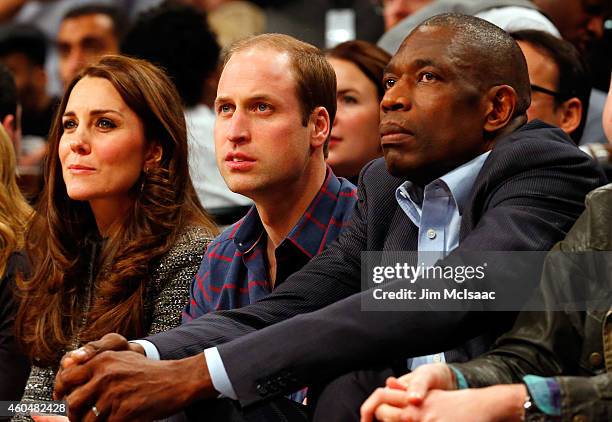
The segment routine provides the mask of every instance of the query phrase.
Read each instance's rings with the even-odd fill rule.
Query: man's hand
[[[115,421],[131,421],[159,419],[176,413],[196,400],[214,397],[216,393],[213,388],[203,354],[180,360],[168,361],[157,361],[148,359],[142,355],[131,351],[105,351],[80,364],[65,365],[56,378],[56,386],[55,395],[58,399],[64,396],[63,392],[72,390],[67,386],[78,386],[64,397],[68,404],[70,420],[90,422],[109,419]],[[99,413],[98,418],[92,410],[93,405]]]
[[[88,343],[80,348],[65,354],[62,358],[60,363],[60,367],[56,376],[55,389],[53,397],[57,400],[66,395],[74,388],[80,384],[70,384],[58,382],[63,370],[77,364],[83,364],[98,354],[107,351],[124,351],[131,350],[144,355],[144,351],[140,345],[130,343],[122,336],[115,333],[111,333],[106,335],[99,340]]]
[[[446,390],[453,390],[457,388],[456,381],[454,374],[450,367],[447,364],[441,363],[430,364],[419,366],[416,370],[397,379],[392,377],[387,380],[387,386],[391,388],[406,390],[411,403],[416,405],[421,403],[425,398],[428,392],[433,389]]]
[[[361,407],[361,422],[371,422],[376,410],[379,406],[387,404],[397,407],[402,408],[410,404],[419,406],[422,403],[429,391],[434,389],[447,390],[456,389],[456,383],[453,372],[447,364],[440,363],[434,364],[422,365],[414,371],[399,378],[389,377],[386,382],[386,388],[379,388],[373,392],[371,396],[365,401]]]
[[[428,393],[424,401],[419,405],[408,404],[403,406],[398,402],[389,401],[378,406],[374,414],[377,419],[382,422],[416,422],[420,421],[435,422],[439,421],[468,422],[517,422],[523,420],[524,412],[522,405],[527,394],[525,385],[503,385],[479,389],[469,389],[457,391],[449,391],[433,390]]]
[[[130,343],[122,336],[116,333],[108,333],[99,340],[88,343],[78,349],[66,353],[61,360],[60,365],[60,370],[71,366],[77,364],[85,363],[96,355],[105,351],[125,351],[130,350],[144,355],[144,351],[140,345],[136,344]]]

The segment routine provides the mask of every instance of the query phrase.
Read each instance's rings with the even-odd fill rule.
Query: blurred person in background
[[[134,24],[126,34],[121,46],[122,53],[147,60],[163,68],[174,83],[181,97],[187,122],[190,173],[198,196],[205,209],[213,215],[219,224],[231,224],[243,216],[252,202],[247,198],[233,192],[228,188],[219,171],[216,161],[213,135],[215,114],[212,108],[217,88],[220,47],[206,22],[206,14],[190,6],[172,2],[165,3],[140,15]]]
[[[417,11],[435,0],[382,0],[381,5],[383,9],[383,14],[385,26],[385,30],[388,30],[394,26],[406,17],[411,15]]]
[[[589,48],[593,42],[602,38],[604,34],[604,20],[610,15],[612,4],[607,0],[564,0],[561,8],[561,3],[557,0],[533,0],[533,3],[553,22],[563,38],[575,45],[581,52],[585,53]]]
[[[12,143],[17,154],[20,150],[21,138],[21,106],[18,101],[17,90],[16,84],[11,72],[5,65],[0,64],[0,124],[6,132]]]
[[[327,161],[336,175],[347,178],[356,185],[359,174],[364,165],[373,160],[382,156],[379,131],[380,111],[380,102],[384,94],[381,82],[384,69],[392,56],[373,44],[363,41],[348,41],[326,51],[326,55],[336,74],[337,86],[337,112],[333,123]]]
[[[11,71],[15,79],[19,101],[22,107],[21,125],[22,129],[22,136],[21,151],[18,157],[18,162],[21,169],[33,167],[39,173],[42,159],[46,151],[46,140],[58,100],[47,94],[47,74],[45,68],[47,49],[47,43],[44,34],[34,26],[23,24],[4,26],[0,33],[0,62],[4,63]]]
[[[265,32],[266,28],[266,16],[262,8],[250,1],[236,0],[181,0],[184,4],[189,4],[198,8],[206,13],[208,22],[214,33],[217,34],[217,40],[223,49],[228,47],[234,42],[240,39]]]
[[[561,128],[569,135],[577,145],[580,141],[586,122],[591,90],[591,78],[587,63],[584,58],[572,44],[543,31],[533,30],[511,32],[512,37],[516,40],[524,55],[527,63],[532,93],[531,104],[527,111],[528,120],[538,119]]]
[[[115,54],[119,52],[119,46],[122,33],[127,24],[125,16],[119,8],[102,3],[100,4],[88,4],[76,7],[68,11],[62,19],[56,39],[56,44],[59,56],[59,72],[64,88],[77,75],[79,71],[96,61],[105,54]]]
[[[61,97],[64,88],[59,75],[59,59],[55,41],[63,18],[72,8],[93,4],[115,6],[131,19],[141,12],[157,5],[163,0],[29,0],[2,0],[0,4],[0,24],[4,24],[9,22],[33,25],[43,32],[49,45],[46,66],[45,66],[48,77],[47,92],[53,97]]]

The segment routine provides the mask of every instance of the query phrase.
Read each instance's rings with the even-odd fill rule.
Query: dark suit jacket
[[[242,405],[247,405],[344,372],[409,356],[417,356],[455,347],[489,330],[499,332],[498,321],[477,312],[362,312],[360,289],[360,251],[385,251],[415,250],[417,246],[417,229],[395,201],[395,190],[403,181],[388,174],[383,159],[370,162],[362,172],[359,185],[359,201],[350,226],[329,248],[284,282],[269,296],[245,308],[206,315],[188,324],[146,339],[156,344],[163,359],[176,359],[200,353],[206,348],[217,345],[230,379]],[[471,193],[470,206],[464,209],[460,232],[460,245],[449,257],[465,251],[548,250],[565,235],[582,211],[585,194],[606,181],[601,170],[559,130],[539,122],[533,122],[497,142],[484,164]],[[468,349],[466,358],[473,357]]]

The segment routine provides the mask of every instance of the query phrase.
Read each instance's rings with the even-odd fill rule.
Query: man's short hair
[[[414,32],[425,26],[448,28],[454,32],[452,45],[460,48],[455,52],[457,65],[464,69],[466,74],[483,92],[494,86],[503,85],[510,85],[517,93],[517,103],[514,115],[516,116],[525,114],[530,105],[531,99],[530,85],[526,62],[522,51],[516,42],[507,32],[495,25],[482,19],[473,16],[453,13],[446,13],[431,17],[415,28]]]
[[[17,92],[15,82],[11,72],[4,64],[0,64],[0,120],[2,120],[8,115],[16,116],[18,99],[17,98]]]
[[[302,123],[306,127],[311,114],[315,108],[321,106],[327,109],[330,119],[330,125],[334,120],[337,106],[336,93],[336,79],[334,70],[326,59],[322,51],[316,47],[287,35],[270,33],[258,35],[237,41],[229,47],[224,56],[223,66],[225,66],[231,57],[239,52],[258,47],[270,48],[288,54],[291,60],[292,72],[296,82],[296,95],[301,107]],[[324,153],[327,157],[329,136],[324,145]]]
[[[24,24],[8,25],[0,29],[0,56],[3,57],[15,53],[20,53],[24,55],[32,65],[44,67],[46,59],[47,49],[47,43],[45,35],[39,29],[32,25]]]
[[[569,42],[558,38],[546,32],[535,30],[512,31],[511,35],[515,40],[527,43],[554,61],[558,71],[559,78],[557,82],[555,91],[559,94],[554,97],[555,108],[560,106],[564,102],[573,97],[578,98],[582,104],[582,111],[580,125],[569,135],[578,144],[583,133],[586,122],[592,86],[589,66],[585,59],[575,47]]]
[[[70,9],[63,17],[62,21],[69,19],[98,14],[106,15],[112,20],[113,26],[113,32],[116,38],[120,40],[123,35],[128,23],[126,15],[124,14],[122,10],[115,6],[107,4],[99,4],[95,3],[93,4],[87,4]]]
[[[189,107],[197,105],[202,100],[202,91],[206,78],[216,69],[219,62],[220,48],[213,33],[207,23],[205,14],[190,6],[171,3],[165,3],[158,7],[150,10],[140,15],[137,20],[125,36],[121,46],[121,50],[123,54],[145,59],[165,69],[176,86],[185,105]]]

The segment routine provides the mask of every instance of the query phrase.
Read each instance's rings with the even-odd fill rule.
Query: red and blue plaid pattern
[[[266,250],[266,234],[256,208],[253,206],[242,220],[229,227],[210,244],[191,287],[190,300],[183,313],[183,323],[212,311],[234,309],[247,305],[269,294],[272,290],[272,286],[268,279],[268,270],[265,256]],[[276,285],[280,284],[289,276],[300,269],[312,258],[332,243],[348,223],[357,199],[356,187],[343,178],[337,178],[328,167],[326,178],[320,190],[301,218],[283,242],[276,249],[277,268]]]

